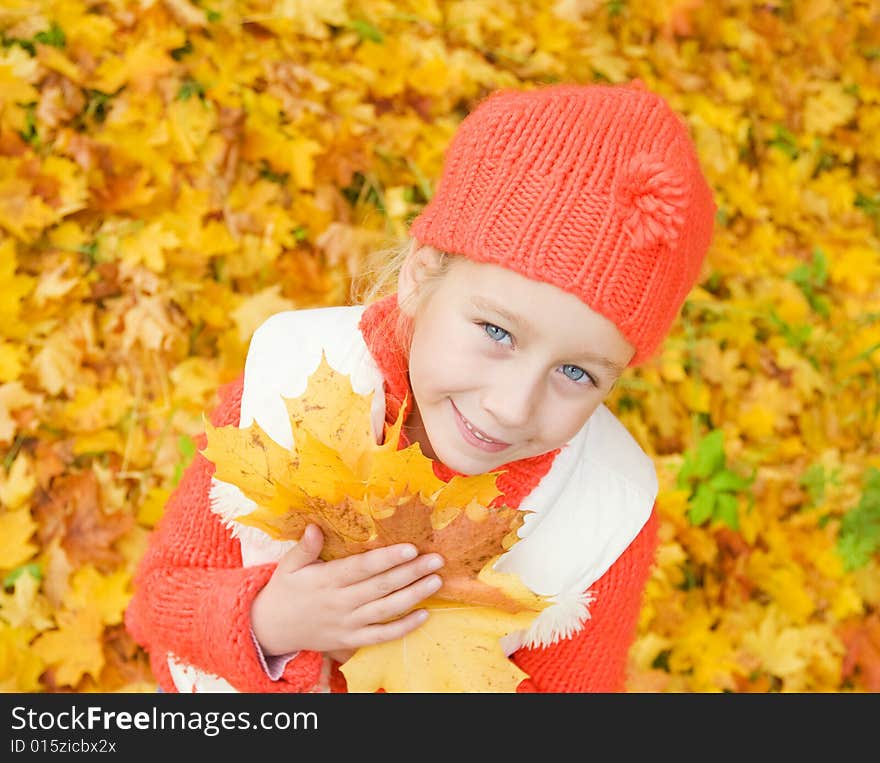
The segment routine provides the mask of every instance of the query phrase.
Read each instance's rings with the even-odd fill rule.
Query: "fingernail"
[[[444,561],[442,557],[438,556],[434,556],[429,559],[428,564],[428,568],[432,570],[438,569],[443,566]]]
[[[427,585],[431,590],[435,590],[439,589],[442,585],[442,579],[438,575],[434,575],[427,579]]]
[[[410,560],[414,558],[418,555],[418,550],[413,546],[407,546],[400,550],[400,555],[402,559],[406,560]]]

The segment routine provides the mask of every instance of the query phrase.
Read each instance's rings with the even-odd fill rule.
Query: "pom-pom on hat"
[[[482,100],[462,121],[445,152],[443,170],[434,196],[410,226],[411,237],[440,250],[507,267],[531,279],[550,283],[579,297],[589,307],[612,321],[637,351],[629,365],[638,365],[655,354],[697,279],[712,236],[716,207],[685,123],[663,98],[636,80],[626,85],[576,84],[545,85],[532,90],[499,89]]]

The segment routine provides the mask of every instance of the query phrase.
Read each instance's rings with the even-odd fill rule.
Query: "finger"
[[[415,545],[407,543],[384,547],[353,555],[327,563],[325,573],[333,573],[336,584],[340,587],[348,586],[372,577],[389,569],[412,560],[419,554]]]
[[[308,524],[297,544],[283,555],[279,561],[279,567],[286,572],[293,572],[314,562],[318,559],[323,545],[323,535],[319,527],[314,524]]]
[[[346,593],[350,595],[349,600],[353,606],[358,607],[386,596],[406,587],[423,577],[439,569],[443,564],[443,558],[438,554],[432,553],[420,556],[409,563],[402,564],[351,585],[347,588]]]
[[[427,620],[429,613],[422,608],[411,612],[404,616],[386,623],[380,623],[371,625],[358,630],[351,639],[352,646],[357,648],[370,645],[388,642],[401,638],[416,629]]]
[[[411,584],[386,596],[370,601],[359,607],[352,614],[353,622],[368,626],[379,623],[383,623],[413,609],[422,601],[438,591],[442,586],[442,580],[439,575],[433,574],[426,577],[422,577]]]

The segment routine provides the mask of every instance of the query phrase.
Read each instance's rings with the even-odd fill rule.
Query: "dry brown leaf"
[[[110,571],[124,561],[124,556],[113,546],[134,524],[134,516],[125,511],[107,512],[103,506],[97,480],[93,472],[77,472],[54,478],[48,491],[37,490],[34,513],[40,525],[38,532],[42,545],[47,545],[55,538],[60,538],[62,547],[73,564],[77,566],[91,562],[101,571]]]

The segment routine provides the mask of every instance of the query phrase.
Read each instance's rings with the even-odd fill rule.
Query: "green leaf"
[[[178,451],[183,455],[187,462],[192,459],[196,451],[195,442],[187,435],[181,435],[178,439]]]
[[[813,330],[812,326],[808,324],[797,326],[792,326],[784,321],[771,309],[769,313],[769,317],[771,321],[783,337],[789,346],[799,351],[803,350],[811,335]]]
[[[686,591],[701,587],[702,583],[699,572],[695,567],[692,561],[686,560],[678,566],[682,574],[682,582],[676,587],[682,590]]]
[[[42,578],[42,572],[39,563],[28,563],[15,568],[8,573],[3,580],[2,585],[4,589],[13,587],[16,581],[22,574],[27,573],[31,575],[39,582]]]
[[[66,46],[65,34],[59,25],[54,21],[49,30],[37,33],[34,37],[34,41],[62,49]]]
[[[171,50],[170,54],[175,61],[181,61],[183,57],[193,52],[193,47],[190,39],[188,38],[183,46]]]
[[[826,473],[825,467],[821,464],[817,463],[811,465],[804,473],[799,480],[799,484],[806,489],[810,499],[810,504],[814,506],[818,506],[824,501],[826,485],[839,485],[840,483],[838,478],[841,470],[839,466],[829,473]]]
[[[867,537],[859,537],[856,535],[846,535],[838,538],[837,551],[843,561],[845,570],[851,572],[868,564],[876,549],[876,542]]]
[[[723,467],[725,462],[725,456],[723,442],[723,431],[717,429],[712,431],[702,439],[697,447],[695,469],[694,476],[701,478],[707,478]]]
[[[787,274],[787,278],[797,285],[815,312],[827,319],[830,315],[830,309],[828,299],[816,292],[824,289],[827,285],[828,279],[827,259],[821,249],[816,248],[813,253],[813,258],[810,264],[801,264]]]
[[[362,19],[356,19],[349,22],[349,27],[355,31],[362,40],[368,40],[379,43],[384,43],[384,37],[381,31],[376,27],[367,21]]]
[[[824,253],[820,248],[816,248],[813,253],[813,261],[811,271],[812,279],[815,284],[820,287],[826,287],[829,277],[827,259]]]
[[[607,6],[608,16],[613,17],[622,14],[625,10],[627,5],[626,0],[609,0]]]
[[[799,480],[799,485],[805,488],[810,498],[811,504],[816,505],[820,504],[824,497],[825,485],[826,479],[824,465],[816,463],[811,465],[804,473]]]
[[[82,112],[78,117],[79,126],[84,127],[87,120],[92,119],[96,122],[100,123],[104,122],[113,104],[111,100],[113,95],[97,90],[87,90],[88,99]]]
[[[4,457],[3,464],[4,470],[8,472],[15,460],[26,438],[23,434],[17,434],[11,446]]]
[[[261,160],[260,177],[261,177],[267,180],[283,185],[288,182],[289,172],[279,173],[274,171],[269,163],[264,159]]]
[[[796,159],[799,154],[795,136],[788,130],[780,124],[775,124],[775,137],[767,143],[769,145],[777,148],[787,155],[790,159]]]
[[[694,459],[690,451],[689,451],[684,454],[681,468],[680,469],[677,476],[677,488],[682,489],[689,487],[691,478],[694,473],[695,464]]]
[[[729,470],[725,469],[712,476],[708,483],[709,488],[717,492],[725,492],[736,493],[746,489],[751,484],[751,480],[743,477]]]
[[[187,100],[194,95],[204,100],[205,94],[203,85],[194,79],[190,78],[186,78],[182,83],[174,100]]]
[[[857,506],[849,510],[844,516],[841,522],[837,545],[837,549],[843,561],[846,570],[851,571],[867,564],[880,547],[880,470],[872,466],[866,472],[864,482],[864,491]]]
[[[732,530],[739,530],[738,513],[738,501],[734,495],[723,493],[717,496],[717,500],[715,512],[715,518],[728,525]]]
[[[23,130],[19,130],[18,133],[22,140],[39,150],[41,143],[37,127],[36,110],[36,104],[28,104],[25,108],[25,125]]]
[[[717,498],[717,494],[704,484],[700,484],[697,488],[696,493],[689,503],[688,517],[692,525],[698,526],[710,519],[713,515]]]

